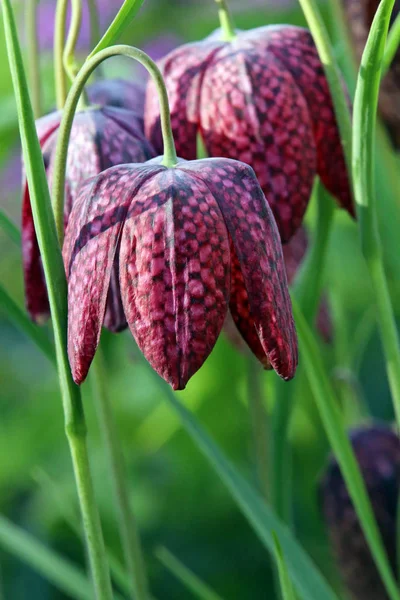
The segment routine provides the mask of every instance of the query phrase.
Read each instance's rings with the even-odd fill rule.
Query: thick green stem
[[[399,48],[400,42],[400,12],[396,18],[390,30],[387,38],[387,42],[385,52],[383,59],[382,72],[384,76],[390,68],[392,62]]]
[[[391,600],[400,600],[400,593],[391,569],[368,495],[366,487],[348,437],[344,429],[342,417],[339,406],[326,371],[316,342],[302,312],[293,299],[293,308],[300,345],[300,356],[308,377],[313,394],[314,399],[330,443],[338,463],[347,488],[358,517],[360,524],[385,587]]]
[[[42,154],[36,132],[35,123],[12,9],[10,0],[3,0],[3,14],[7,52],[15,95],[24,163],[29,190],[34,223],[45,276],[52,319],[59,381],[63,406],[66,430],[71,452],[89,556],[96,593],[99,600],[111,600],[112,594],[99,516],[97,510],[89,467],[86,440],[86,428],[80,390],[75,384],[72,378],[67,355],[67,288],[63,263],[54,222]]]
[[[63,54],[63,60],[64,68],[71,82],[73,82],[79,70],[79,67],[75,59],[75,50],[81,26],[82,16],[82,4],[81,0],[71,0],[71,21]]]
[[[379,327],[386,360],[386,367],[398,426],[400,429],[400,344],[386,277],[383,266],[382,249],[377,220],[375,189],[375,147],[376,121],[383,55],[385,50],[385,43],[391,15],[395,0],[382,0],[376,13],[362,59],[357,83],[354,106],[353,153],[353,173],[354,187],[360,225],[361,248],[369,270],[374,293]]]
[[[137,600],[147,600],[149,596],[147,577],[139,533],[130,505],[123,456],[118,440],[118,436],[109,401],[105,373],[105,360],[99,347],[92,368],[91,381],[93,400],[95,404],[102,433],[103,442],[107,455],[113,490],[116,504],[120,536],[124,552],[126,568],[130,579],[130,594]]]
[[[55,162],[53,184],[53,208],[59,240],[62,242],[64,225],[63,221],[65,174],[69,138],[74,117],[80,96],[88,79],[97,66],[110,57],[123,55],[136,60],[144,66],[153,78],[159,95],[161,124],[164,146],[163,166],[172,167],[176,165],[177,159],[171,125],[167,91],[161,73],[153,61],[141,50],[126,45],[118,45],[100,51],[84,63],[75,80],[67,99],[63,116],[59,129]]]
[[[28,56],[28,70],[32,105],[34,115],[36,119],[42,116],[42,94],[40,78],[40,59],[37,34],[37,10],[38,0],[26,0],[26,29]]]
[[[66,75],[65,74],[63,58],[65,37],[66,19],[68,0],[57,0],[55,20],[54,39],[54,75],[57,107],[60,111],[64,106],[67,95]]]
[[[256,469],[259,488],[265,499],[268,499],[269,491],[269,446],[268,442],[269,436],[269,431],[266,411],[264,403],[262,384],[262,367],[252,355],[247,359],[248,393],[248,402],[251,421],[253,444]]]
[[[232,16],[228,6],[227,0],[215,0],[218,7],[218,11],[220,23],[222,31],[222,37],[223,41],[231,41],[236,38],[235,28]]]

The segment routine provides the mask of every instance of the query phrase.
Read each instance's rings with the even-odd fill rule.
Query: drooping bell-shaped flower
[[[237,33],[233,41],[220,41],[216,33],[202,41],[181,46],[167,55],[159,64],[168,91],[173,131],[178,155],[193,160],[196,156],[196,138],[200,134],[209,156],[222,156],[240,160],[252,166],[275,216],[282,241],[287,242],[301,224],[310,196],[315,174],[319,175],[325,186],[350,213],[354,214],[351,193],[338,129],[329,88],[317,51],[310,34],[306,29],[290,26],[270,26]],[[153,82],[148,83],[145,112],[145,131],[157,151],[161,148],[159,108]]]
[[[384,600],[388,598],[364,536],[337,462],[331,459],[320,488],[320,493],[323,515],[328,529],[333,551],[346,588],[350,593],[353,600]],[[355,430],[351,436],[351,441],[370,499],[378,526],[394,573],[397,565],[396,554],[396,526],[400,477],[400,438],[389,427],[381,425],[373,425]]]
[[[142,132],[141,118],[131,111],[109,106],[91,108],[78,112],[75,116],[68,149],[65,194],[64,219],[66,224],[80,184],[86,179],[99,173],[104,169],[117,164],[129,162],[142,162],[154,156],[154,151]],[[42,322],[49,317],[49,307],[46,286],[43,273],[39,248],[35,232],[27,182],[23,181],[22,231],[22,244],[26,305],[31,318],[37,322]],[[58,132],[61,119],[61,112],[55,112],[37,120],[37,130],[50,187],[52,178]],[[105,323],[112,330],[119,330],[126,326],[119,298],[119,293],[111,291]]]
[[[132,110],[138,117],[143,118],[145,97],[145,86],[137,82],[123,79],[102,79],[96,81],[87,87],[87,92],[88,98],[91,104],[95,104],[111,106]]]
[[[297,363],[297,340],[293,321],[279,234],[272,214],[252,169],[243,163],[227,159],[208,159],[189,162],[179,159],[175,167],[165,168],[159,158],[143,164],[117,166],[106,170],[83,185],[71,211],[65,238],[63,253],[68,282],[68,351],[73,377],[78,384],[85,379],[98,344],[106,307],[107,295],[112,277],[119,279],[121,297],[126,319],[137,344],[153,368],[175,389],[183,389],[190,378],[202,365],[214,347],[229,309],[238,328],[252,350],[266,365],[271,365],[285,380],[293,377]]]

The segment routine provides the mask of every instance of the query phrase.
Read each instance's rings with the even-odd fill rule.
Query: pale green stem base
[[[91,369],[91,384],[93,392],[93,400],[95,404],[102,433],[104,447],[106,452],[117,511],[120,536],[123,548],[126,566],[129,578],[132,597],[136,600],[148,600],[149,596],[147,577],[138,529],[130,506],[128,490],[123,458],[120,446],[118,442],[118,436],[107,392],[105,377],[105,363],[101,348],[99,348]]]

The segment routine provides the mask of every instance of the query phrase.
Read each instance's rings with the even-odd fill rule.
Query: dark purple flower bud
[[[112,106],[120,108],[124,108],[135,112],[138,117],[143,118],[145,97],[145,86],[139,83],[122,79],[102,79],[95,82],[86,88],[89,100],[91,104],[95,104]]]
[[[332,458],[329,464],[320,489],[320,493],[323,515],[328,528],[331,544],[345,585],[354,600],[384,600],[388,598],[367,544],[336,460]],[[355,430],[351,435],[351,442],[363,476],[372,505],[375,516],[393,571],[396,572],[396,520],[400,475],[400,439],[389,427],[382,425],[374,425]]]
[[[293,377],[297,363],[297,343],[279,236],[273,216],[251,168],[242,163],[226,159],[209,159],[190,162],[180,160],[175,168],[165,168],[159,158],[140,165],[123,165],[109,169],[84,184],[72,209],[66,234],[63,252],[68,281],[68,350],[73,377],[78,384],[85,379],[98,344],[106,307],[106,300],[111,279],[119,277],[121,296],[126,320],[139,347],[153,368],[175,389],[183,389],[190,378],[201,366],[212,350],[221,330],[229,307],[236,324],[253,351],[285,379]]]
[[[382,80],[380,91],[380,98],[379,107],[383,118],[388,128],[388,131],[396,148],[400,150],[400,48],[398,48],[393,61],[387,74]],[[343,0],[345,9],[354,43],[356,53],[358,60],[360,60],[366,43],[373,19],[380,3],[380,0]],[[400,12],[400,0],[396,0],[391,17],[391,25],[394,21]]]
[[[274,214],[283,242],[287,242],[301,224],[309,199],[315,175],[319,175],[325,186],[353,216],[354,212],[346,168],[330,92],[319,57],[311,36],[307,30],[290,26],[270,26],[239,33],[232,42],[219,41],[215,35],[202,41],[182,46],[168,54],[159,64],[168,90],[174,134],[178,154],[189,160],[196,157],[196,135],[200,133],[210,156],[224,156],[243,161],[253,167]],[[161,139],[158,103],[153,83],[149,81],[145,111],[145,131],[157,150],[161,149]]]
[[[80,184],[86,179],[99,173],[104,169],[117,164],[129,162],[142,162],[155,155],[141,130],[141,120],[131,111],[108,106],[101,108],[88,109],[77,113],[75,117],[69,145],[66,176],[66,192],[64,216],[66,225]],[[49,317],[49,306],[39,249],[35,233],[27,183],[23,181],[22,231],[22,242],[25,292],[27,309],[32,319],[37,322],[42,322]],[[55,112],[37,120],[37,131],[43,155],[47,175],[50,186],[54,163],[58,128],[61,120],[61,112]],[[119,319],[121,315],[119,293],[113,284],[105,323],[111,330],[119,330],[127,325]]]

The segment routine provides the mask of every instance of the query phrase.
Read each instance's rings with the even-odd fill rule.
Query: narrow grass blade
[[[206,584],[202,581],[173,555],[169,550],[164,547],[159,547],[155,552],[155,554],[160,561],[183,585],[189,591],[200,600],[222,600],[222,598],[217,594]]]
[[[386,45],[385,53],[383,59],[382,74],[384,75],[390,68],[392,62],[399,48],[400,44],[400,12],[396,18],[389,32]]]
[[[97,45],[91,53],[88,58],[90,58],[99,51],[108,47],[120,39],[120,37],[124,30],[129,26],[144,2],[144,0],[125,0],[119,11],[111,24]]]
[[[41,574],[44,578],[52,583],[60,590],[68,596],[77,600],[93,600],[93,594],[91,584],[82,571],[71,562],[57,554],[35,539],[27,533],[0,515],[0,546],[6,551],[12,554]]]
[[[275,556],[278,572],[281,591],[282,596],[282,600],[296,600],[295,595],[288,571],[285,560],[280,543],[278,537],[274,533]]]

